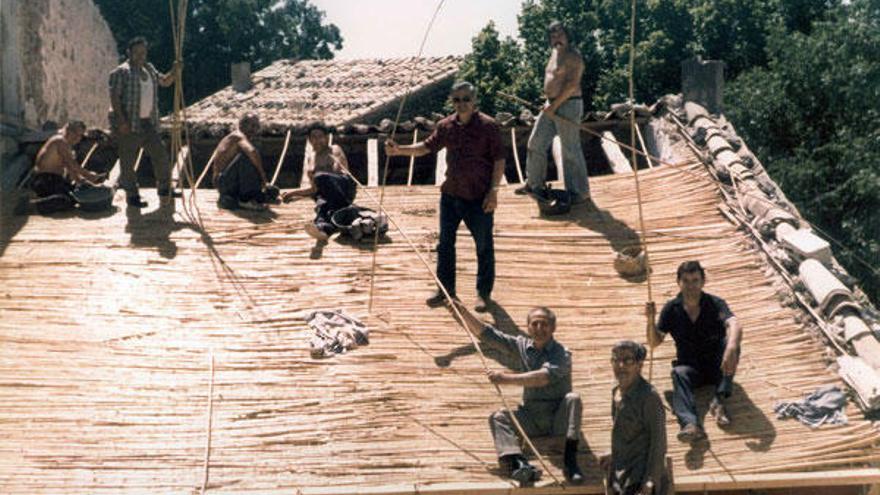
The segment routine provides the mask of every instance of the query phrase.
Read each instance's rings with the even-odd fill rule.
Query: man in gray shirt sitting
[[[507,335],[481,321],[471,314],[459,300],[453,299],[454,303],[464,319],[462,323],[482,344],[510,357],[522,366],[515,372],[488,371],[488,380],[496,384],[515,384],[524,386],[523,403],[513,412],[527,436],[565,436],[564,473],[567,480],[574,484],[583,483],[583,475],[578,466],[576,456],[581,423],[582,409],[581,397],[572,391],[570,351],[553,339],[557,316],[547,307],[535,307],[527,314],[528,337]],[[488,418],[501,467],[523,486],[529,486],[540,478],[540,471],[528,463],[523,454],[518,436],[509,411],[499,409]]]

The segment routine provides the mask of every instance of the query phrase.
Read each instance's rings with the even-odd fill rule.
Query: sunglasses
[[[451,99],[453,103],[469,103],[473,100],[472,99],[469,95],[465,97],[452,97]]]

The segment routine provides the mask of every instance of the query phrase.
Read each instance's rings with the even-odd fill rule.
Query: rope
[[[354,180],[360,188],[373,202],[377,203],[380,213],[384,214],[388,220],[401,235],[425,267],[447,300],[451,302],[453,299],[428,262],[416,245],[387,211],[377,198],[352,175],[349,171],[345,170],[346,174]],[[557,478],[549,468],[547,463],[524,430],[514,414],[499,385],[493,383],[495,390],[501,401],[504,408],[510,411],[509,417],[525,442],[535,455],[542,467],[556,483],[561,485],[561,481]],[[463,324],[464,317],[454,303],[450,306],[456,317],[455,321],[458,327],[464,331],[477,351],[482,365],[485,371],[490,371],[487,359],[477,339]]]
[[[390,140],[394,140],[401,115],[405,104],[411,92],[417,64],[422,55],[428,36],[435,21],[445,1],[446,0],[440,0],[431,18],[425,31],[416,57],[412,65],[406,91],[403,96],[399,105],[390,136]],[[370,287],[369,296],[368,311],[372,313],[374,296],[375,276],[378,248],[378,237],[379,233],[377,228],[374,238],[374,245],[371,268]],[[386,154],[383,177],[380,187],[379,209],[383,210],[382,205],[384,204],[385,188],[389,171],[390,157]]]
[[[640,229],[640,238],[645,260],[647,294],[648,302],[653,304],[651,276],[648,247],[644,220],[642,199],[641,197],[636,148],[635,143],[636,124],[635,120],[634,79],[635,41],[636,0],[631,0],[630,36],[630,46],[628,82],[628,93],[630,105],[630,146],[638,206]],[[648,382],[652,382],[653,372],[653,335],[648,335],[649,359]],[[654,321],[650,321],[647,326],[652,332]]]

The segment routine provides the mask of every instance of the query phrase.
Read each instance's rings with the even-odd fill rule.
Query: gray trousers
[[[171,171],[167,152],[155,128],[147,121],[142,121],[140,132],[130,132],[124,135],[116,134],[119,148],[120,170],[119,182],[118,186],[126,191],[129,196],[138,194],[137,176],[134,170],[134,165],[140,148],[144,148],[144,154],[150,158],[153,168],[157,189],[168,189],[170,185]]]
[[[582,402],[580,396],[576,393],[570,392],[563,399],[556,401],[527,401],[518,407],[514,414],[525,432],[529,437],[536,436],[565,436],[566,440],[578,440],[580,431],[582,412]],[[513,423],[507,410],[499,410],[489,416],[489,424],[493,437],[498,458],[508,455],[523,454],[516,428]]]

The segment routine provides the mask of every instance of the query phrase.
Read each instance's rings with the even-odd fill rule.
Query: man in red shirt
[[[455,297],[455,249],[456,231],[463,220],[475,241],[478,262],[476,311],[488,311],[495,277],[495,266],[493,236],[494,211],[497,205],[497,190],[505,168],[505,159],[499,126],[492,118],[476,110],[476,90],[470,82],[461,81],[452,85],[451,98],[456,113],[441,120],[431,135],[424,141],[411,145],[402,146],[389,139],[384,146],[388,156],[421,156],[447,148],[447,168],[445,180],[441,187],[440,216],[440,236],[438,244],[437,276],[450,295]],[[433,308],[444,304],[444,294],[439,290],[425,302]]]

